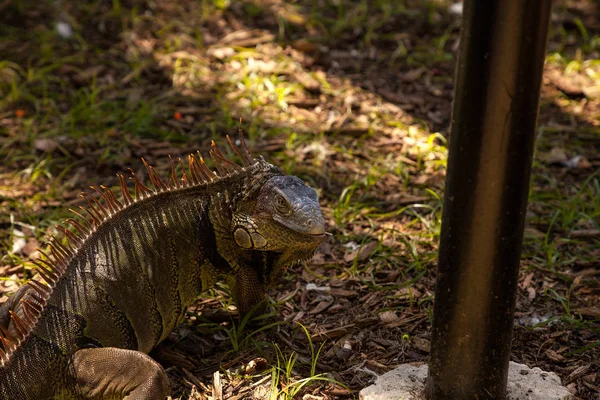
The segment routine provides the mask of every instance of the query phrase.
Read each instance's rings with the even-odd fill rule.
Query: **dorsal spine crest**
[[[91,190],[104,200],[102,204],[92,193],[82,192],[79,196],[86,201],[87,207],[79,206],[80,211],[69,209],[81,220],[69,219],[65,221],[72,229],[62,226],[57,226],[57,230],[62,234],[61,240],[52,237],[48,246],[49,253],[38,248],[43,257],[32,261],[43,282],[32,279],[26,283],[29,289],[19,302],[18,311],[9,310],[12,329],[0,325],[0,367],[4,367],[9,362],[11,355],[27,337],[35,327],[57,282],[66,272],[68,264],[81,248],[89,237],[104,223],[110,220],[113,216],[137,202],[164,192],[217,182],[222,179],[246,171],[248,167],[265,162],[262,158],[255,158],[249,150],[240,129],[240,149],[227,135],[227,141],[233,151],[242,161],[243,167],[228,159],[212,141],[209,153],[218,172],[210,170],[198,152],[198,160],[192,153],[188,157],[187,174],[183,161],[179,158],[181,169],[181,178],[178,177],[173,159],[169,156],[171,167],[170,181],[164,182],[152,166],[142,159],[143,164],[153,188],[145,185],[131,168],[129,179],[134,181],[135,198],[131,196],[124,174],[118,174],[122,199],[118,200],[113,191],[105,186],[100,185],[100,189],[90,185]]]

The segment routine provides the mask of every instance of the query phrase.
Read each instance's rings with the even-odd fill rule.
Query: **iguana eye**
[[[281,214],[286,215],[291,214],[292,210],[291,206],[288,202],[283,196],[279,195],[277,195],[275,201],[275,207],[277,211]]]

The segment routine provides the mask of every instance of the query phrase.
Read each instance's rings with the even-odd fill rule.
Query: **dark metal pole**
[[[457,70],[439,257],[433,321],[432,344],[427,391],[428,398],[435,400],[505,399],[519,265],[533,152],[546,40],[551,6],[551,0],[465,0],[460,52]]]

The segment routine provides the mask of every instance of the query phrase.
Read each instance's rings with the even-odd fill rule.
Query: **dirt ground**
[[[450,1],[278,0],[151,0],[93,0],[89,2],[0,0],[0,303],[35,273],[31,261],[40,255],[36,248],[57,231],[54,226],[70,216],[68,209],[84,204],[78,194],[93,184],[117,188],[116,173],[132,168],[144,177],[140,156],[146,159],[166,178],[170,171],[168,155],[183,156],[198,149],[206,153],[211,139],[224,144],[224,134],[235,134],[240,116],[254,152],[318,189],[330,237],[307,266],[292,268],[272,291],[273,312],[267,321],[246,326],[238,321],[225,285],[207,292],[189,309],[187,319],[151,354],[168,370],[175,399],[351,399],[383,373],[402,363],[428,360],[432,309],[453,85],[461,18]],[[555,1],[544,76],[538,132],[520,276],[511,360],[557,373],[577,399],[599,399],[600,387],[600,7],[592,0]]]

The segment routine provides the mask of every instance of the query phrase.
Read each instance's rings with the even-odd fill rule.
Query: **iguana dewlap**
[[[241,315],[246,313],[265,299],[267,287],[285,267],[308,260],[325,237],[324,224],[316,192],[296,177],[283,175],[275,166],[251,155],[243,141],[240,149],[227,139],[243,162],[243,167],[228,160],[214,145],[210,151],[218,172],[208,170],[201,157],[188,156],[187,172],[178,177],[173,162],[170,183],[163,182],[154,170],[144,162],[153,188],[145,187],[132,171],[136,198],[131,197],[121,174],[122,201],[108,188],[94,189],[103,198],[101,202],[89,193],[81,195],[88,201],[87,218],[80,222],[68,220],[73,230],[62,228],[63,240],[52,240],[48,256],[37,261],[39,274],[45,282],[31,281],[0,306],[0,398],[13,400],[58,398],[95,399],[164,399],[169,392],[168,378],[159,364],[145,354],[163,340],[182,319],[187,306],[204,290],[212,286],[219,277],[225,277]]]

